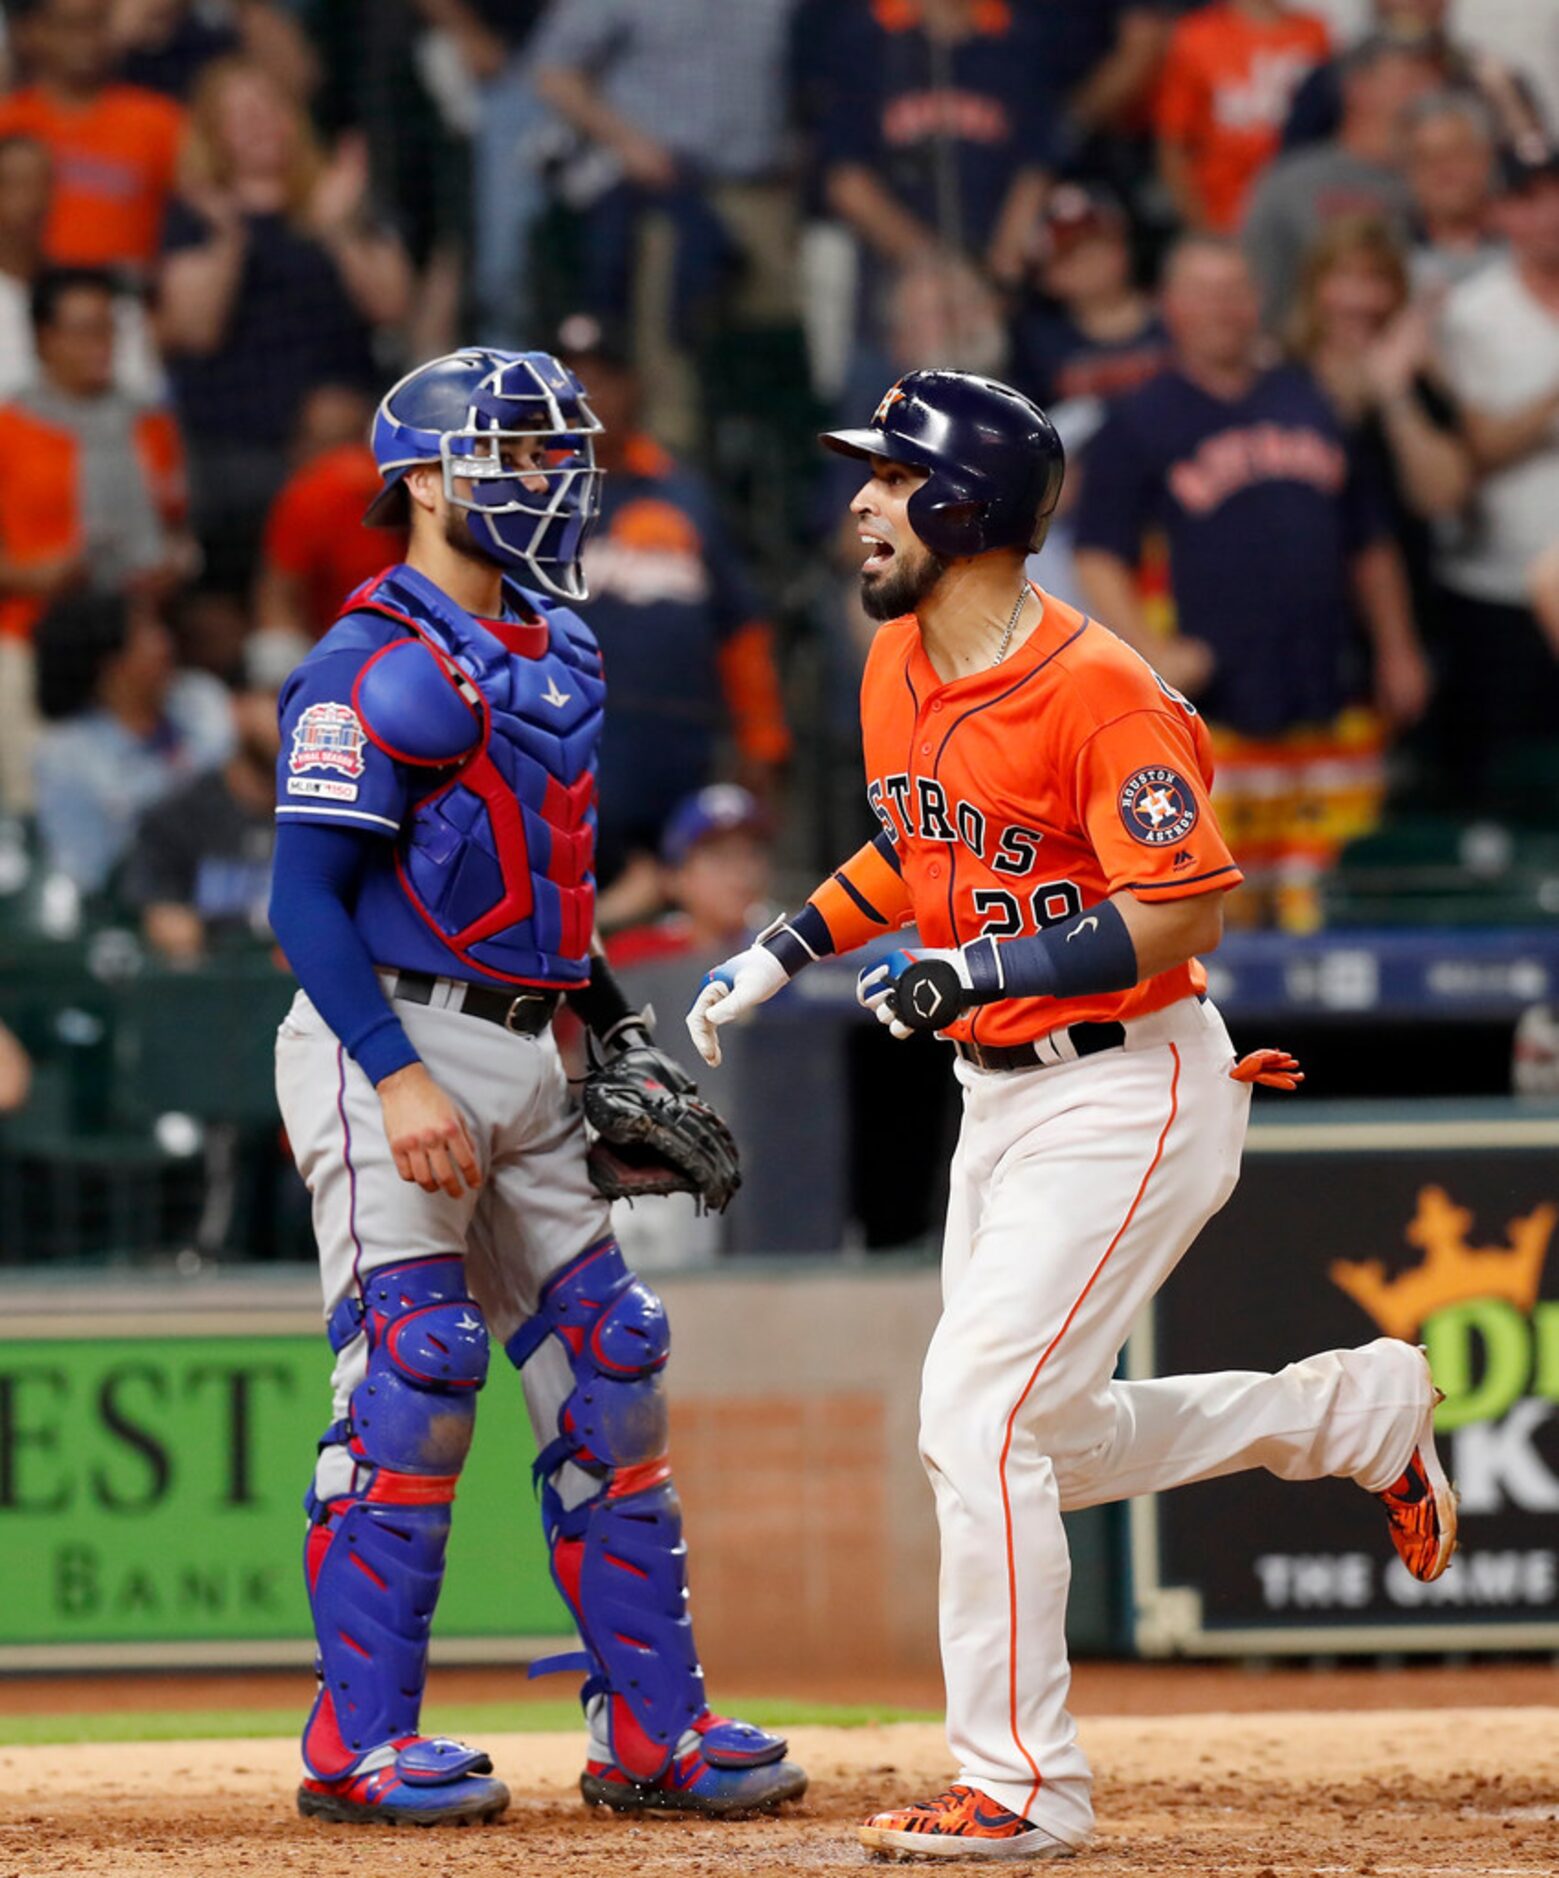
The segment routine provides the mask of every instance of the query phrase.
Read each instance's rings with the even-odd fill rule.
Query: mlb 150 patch
[[[1189,834],[1199,818],[1195,798],[1187,781],[1173,768],[1149,765],[1134,772],[1122,786],[1118,800],[1121,817],[1126,830],[1137,840],[1152,847],[1173,846]]]
[[[365,735],[355,711],[348,705],[331,702],[321,702],[307,706],[293,728],[289,767],[293,773],[316,769],[334,770],[351,779],[363,775]]]

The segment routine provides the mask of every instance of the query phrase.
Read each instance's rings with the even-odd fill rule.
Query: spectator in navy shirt
[[[162,958],[180,965],[197,963],[213,943],[269,938],[268,908],[275,833],[275,771],[280,742],[277,700],[285,680],[311,649],[303,637],[264,629],[252,635],[246,645],[242,681],[231,700],[236,746],[224,766],[192,777],[142,816],[124,869],[122,896],[140,911],[145,939]]]
[[[638,428],[642,388],[620,337],[587,315],[564,321],[553,350],[580,374],[605,431],[597,440],[597,461],[605,470],[602,516],[585,550],[584,567],[590,590],[589,620],[602,651],[612,709],[601,751],[597,873],[604,889],[599,912],[603,926],[617,926],[658,904],[660,881],[655,859],[663,823],[680,800],[714,780],[729,741],[732,767],[760,797],[771,797],[791,747],[773,655],[771,628],[703,483]]]
[[[1173,13],[1184,8],[1179,0],[1030,0],[1038,42],[1038,75],[1057,118],[1056,155],[1064,170],[1108,175],[1124,185],[1145,175],[1151,167],[1153,150],[1150,108],[1169,41]]]
[[[1035,277],[1044,301],[1021,312],[1014,322],[1011,370],[1013,382],[1048,410],[1080,399],[1102,404],[1146,382],[1169,363],[1169,339],[1153,301],[1136,281],[1129,224],[1119,201],[1099,187],[1063,184],[1054,191],[1040,229]]]
[[[1379,748],[1339,722],[1359,687],[1350,674],[1350,621],[1359,619],[1372,654],[1374,692],[1384,717],[1399,724],[1417,719],[1427,703],[1429,677],[1415,631],[1402,560],[1390,536],[1389,511],[1351,462],[1339,421],[1313,380],[1297,368],[1261,369],[1258,301],[1246,262],[1236,249],[1207,238],[1187,238],[1168,260],[1162,305],[1177,357],[1173,368],[1119,403],[1091,447],[1077,528],[1077,567],[1091,609],[1197,700],[1221,744],[1220,777],[1239,780],[1241,756],[1266,767],[1288,766],[1283,826],[1255,825],[1225,793],[1232,841],[1256,896],[1271,891],[1270,912],[1287,926],[1314,924],[1317,878],[1340,842],[1367,827],[1380,802]],[[1170,585],[1181,638],[1154,642],[1134,580],[1146,538],[1155,529],[1167,538]],[[1343,801],[1335,799],[1336,776],[1347,775]]]
[[[1047,90],[1034,9],[995,0],[875,0],[838,9],[831,28],[826,116],[821,131],[826,196],[833,211],[856,232],[874,259],[904,265],[939,249],[955,252],[1009,285],[1018,282],[1024,269],[1026,241],[1048,191],[1057,113]]]
[[[247,586],[263,517],[288,468],[287,448],[302,400],[320,382],[373,385],[372,330],[401,320],[410,299],[410,268],[398,239],[369,221],[366,148],[346,140],[327,163],[300,108],[264,66],[235,57],[212,64],[196,89],[184,195],[168,216],[159,316],[161,337],[192,461],[194,520],[212,566],[230,585]]]

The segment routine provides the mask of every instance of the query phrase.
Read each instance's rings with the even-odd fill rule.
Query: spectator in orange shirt
[[[1285,0],[1215,0],[1184,17],[1172,34],[1156,111],[1162,175],[1183,221],[1192,229],[1229,233],[1238,227],[1252,182],[1277,151],[1293,93],[1304,78],[1330,51],[1324,21],[1288,6]]]
[[[32,284],[47,269],[44,242],[52,198],[53,160],[45,146],[32,136],[0,136],[0,401],[8,400],[37,377],[31,317]],[[151,339],[144,303],[139,293],[125,289],[116,298],[116,381],[120,390],[144,402],[155,402],[164,394],[164,376]]]
[[[116,266],[148,270],[158,254],[164,212],[173,191],[185,117],[177,103],[154,92],[112,81],[115,51],[110,31],[110,0],[45,0],[26,37],[35,81],[0,103],[0,135],[31,135],[47,146],[55,160],[55,187],[46,237],[48,259],[62,266]]]
[[[112,277],[92,270],[55,270],[35,282],[31,308],[40,377],[0,410],[0,796],[17,808],[29,798],[28,763],[32,738],[30,641],[35,623],[50,604],[76,588],[163,595],[193,569],[193,551],[182,527],[185,500],[182,446],[168,412],[144,408],[114,389],[115,297]]]
[[[295,453],[298,466],[277,497],[267,519],[255,592],[255,613],[260,626],[319,638],[334,622],[346,595],[403,554],[405,536],[363,526],[362,515],[381,487],[380,473],[365,439],[373,412],[369,399],[350,386],[322,385],[313,390],[302,409]]]

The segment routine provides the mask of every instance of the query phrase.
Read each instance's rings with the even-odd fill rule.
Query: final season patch
[[[294,772],[316,769],[333,769],[350,778],[360,777],[364,771],[364,733],[356,713],[350,706],[329,701],[308,705],[293,728],[289,767]]]
[[[1142,843],[1154,847],[1173,846],[1189,834],[1198,821],[1198,809],[1191,788],[1176,770],[1162,766],[1150,766],[1137,770],[1123,785],[1118,799],[1121,818],[1129,834]]]

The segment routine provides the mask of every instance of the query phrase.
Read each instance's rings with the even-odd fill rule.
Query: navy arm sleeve
[[[278,823],[270,914],[271,927],[301,985],[335,1035],[374,1084],[420,1059],[383,993],[372,960],[355,927],[351,911],[366,858],[366,842],[374,837],[338,828],[283,821]]]

